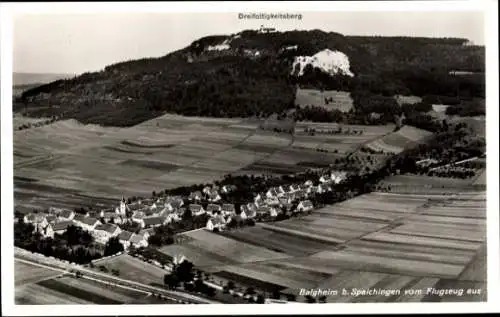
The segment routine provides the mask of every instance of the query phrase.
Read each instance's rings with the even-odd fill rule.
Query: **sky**
[[[415,36],[436,37],[455,37],[466,38],[479,45],[485,45],[483,15],[482,11],[432,12],[361,12],[301,12],[302,19],[276,19],[270,20],[248,19],[239,19],[238,12],[216,13],[88,13],[76,15],[62,14],[15,14],[13,21],[13,72],[48,73],[66,73],[77,74],[88,71],[98,71],[110,64],[126,60],[148,57],[157,57],[185,47],[200,37],[217,34],[231,34],[247,29],[256,29],[263,25],[276,28],[281,31],[297,29],[302,30],[320,29],[327,32],[337,32],[346,35]]]

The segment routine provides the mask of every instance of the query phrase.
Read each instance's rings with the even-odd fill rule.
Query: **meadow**
[[[119,277],[122,278],[148,285],[155,285],[162,284],[164,275],[169,272],[156,266],[143,261],[128,254],[122,254],[120,255],[96,261],[94,264],[95,270],[99,272],[99,268],[101,265],[106,267],[109,272],[115,270],[119,270]]]

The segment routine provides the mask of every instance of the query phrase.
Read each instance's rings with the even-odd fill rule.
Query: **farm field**
[[[303,89],[299,88],[296,93],[295,104],[303,107],[313,105],[311,106],[322,107],[326,109],[331,110],[335,109],[343,112],[347,112],[353,108],[353,101],[351,97],[349,92],[339,91],[331,90],[333,91],[327,91],[329,90],[322,91],[314,89]],[[326,98],[329,102],[324,102]]]
[[[281,252],[293,256],[299,256],[308,255],[327,249],[333,249],[334,245],[321,241],[313,239],[308,239],[284,232],[280,232],[269,230],[262,226],[257,226],[253,227],[248,227],[233,231],[227,231],[220,234],[235,240],[266,248],[277,252]]]
[[[431,191],[434,189],[443,191],[458,192],[471,188],[475,178],[465,179],[448,178],[438,177],[431,177],[423,175],[416,175],[408,174],[406,175],[394,175],[382,181],[381,185],[391,187],[391,192],[412,189],[416,192],[422,192]]]
[[[132,290],[107,285],[91,280],[64,275],[59,272],[44,268],[16,261],[15,278],[16,283],[15,294],[15,303],[21,305],[25,304],[32,305],[78,304],[127,304],[138,298],[144,297],[148,294]]]
[[[60,271],[50,269],[33,265],[18,261],[15,261],[15,286],[21,286],[26,284],[30,284],[47,279],[53,278],[62,274]]]
[[[427,131],[409,126],[403,126],[400,130],[386,135],[378,139],[371,142],[366,145],[369,149],[376,151],[382,151],[386,153],[398,154],[408,147],[419,143],[419,142],[433,134]]]
[[[74,120],[63,120],[44,126],[14,132],[14,171],[15,205],[30,208],[65,207],[70,208],[99,205],[103,207],[113,204],[123,196],[150,195],[150,191],[208,182],[221,178],[228,173],[238,174],[243,173],[279,175],[301,172],[310,167],[326,166],[361,144],[391,131],[392,127],[342,126],[346,130],[364,130],[362,135],[325,135],[307,136],[299,131],[308,125],[328,129],[337,128],[335,124],[322,124],[298,123],[299,128],[297,136],[258,130],[259,120],[202,118],[165,115],[129,128],[103,127],[90,124],[84,125]],[[318,152],[317,148],[327,149],[330,153]]]
[[[230,246],[219,252],[228,258],[236,259],[227,252],[239,243],[250,244],[260,248],[249,255],[262,254],[262,249],[278,252],[283,257],[244,261],[230,263],[226,262],[205,267],[215,277],[234,282],[240,287],[252,287],[268,293],[277,290],[284,294],[298,294],[299,288],[330,288],[334,289],[369,288],[395,289],[400,290],[400,294],[369,296],[329,296],[327,302],[460,301],[484,301],[486,288],[485,284],[486,198],[485,192],[472,191],[456,194],[410,193],[406,194],[375,192],[367,194],[315,211],[311,214],[275,223],[260,223],[255,226],[216,234],[226,237],[213,245]],[[428,287],[441,287],[441,285],[455,285],[459,287],[482,288],[482,294],[466,295],[459,297],[441,296],[424,293]],[[206,231],[196,231],[197,238],[212,242],[211,233]],[[403,292],[407,289],[421,289],[423,293],[408,295]],[[198,246],[205,250],[211,246],[198,242]]]

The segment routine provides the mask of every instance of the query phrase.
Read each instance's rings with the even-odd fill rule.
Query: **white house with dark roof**
[[[160,226],[165,224],[166,222],[166,217],[162,217],[154,216],[152,217],[147,217],[143,218],[142,223],[140,223],[141,227],[146,228],[152,228]]]
[[[305,198],[307,196],[307,192],[306,191],[301,189],[301,190],[296,191],[293,193],[293,197],[295,197],[292,199],[301,199]]]
[[[54,223],[58,221],[57,216],[55,215],[48,215],[46,216],[46,220],[50,225],[50,223]],[[79,216],[83,217],[83,215],[79,215],[79,214],[74,217]]]
[[[121,223],[121,219],[119,215],[114,211],[110,209],[106,210],[101,211],[100,216],[100,218],[104,219],[105,222],[115,222],[115,218],[119,218]]]
[[[144,237],[143,238],[147,241],[150,236],[154,235],[154,228],[146,228],[148,229],[143,229],[139,231],[139,235]]]
[[[297,211],[303,212],[307,212],[313,210],[314,208],[314,207],[313,203],[309,200],[304,200],[300,202],[297,207]]]
[[[331,178],[331,176],[329,175],[322,175],[319,180],[322,183],[328,183],[332,181]]]
[[[59,220],[64,221],[68,221],[73,219],[75,215],[74,211],[68,210],[62,210],[58,215]]]
[[[310,186],[312,187],[308,187],[308,189],[306,191],[307,194],[313,194],[318,193],[318,186]]]
[[[86,217],[82,219],[77,221],[74,220],[75,224],[75,225],[80,227],[84,230],[91,232],[99,225],[102,223],[97,219],[92,217]]]
[[[346,178],[347,174],[345,171],[335,171],[331,173],[330,177],[332,181],[336,184],[340,183],[342,181]]]
[[[222,199],[218,191],[213,189],[212,189],[207,193],[208,201],[212,202],[216,202],[221,200]]]
[[[145,213],[141,211],[135,211],[132,215],[131,219],[133,222],[142,223],[144,218],[145,218]]]
[[[269,198],[273,198],[278,197],[279,193],[277,189],[278,188],[272,187],[274,188],[270,188],[266,193],[266,197]]]
[[[61,221],[53,224],[49,224],[47,227],[46,232],[47,230],[46,236],[54,237],[54,234],[63,234],[67,229],[69,227],[75,224],[74,223],[72,220],[68,220],[70,221]]]
[[[81,227],[82,220],[83,222],[85,218],[88,218],[83,215],[78,213],[76,214],[75,215],[75,216],[72,221],[73,221],[75,226],[80,227]]]
[[[133,234],[129,241],[130,243],[130,245],[132,245],[137,248],[143,247],[147,247],[148,245],[148,239],[145,235],[137,234]]]
[[[278,187],[278,191],[279,195],[283,195],[291,192],[290,186],[284,185]]]
[[[210,186],[206,186],[202,189],[202,193],[208,195],[212,189]]]
[[[266,199],[266,194],[260,193],[258,193],[254,198],[254,202],[257,202],[262,201]]]
[[[206,228],[207,229],[211,231],[212,231],[217,228],[218,230],[222,230],[225,227],[226,223],[225,219],[221,216],[216,216],[218,217],[212,217],[207,221]]]
[[[240,208],[241,212],[240,215],[243,220],[247,219],[251,219],[256,217],[256,210],[254,209],[249,209],[246,205],[242,205]]]
[[[289,186],[289,190],[293,193],[298,191],[300,190],[300,186],[297,184],[293,184]]]
[[[126,231],[122,231],[118,236],[119,241],[123,246],[126,251],[129,248],[130,244],[130,240],[133,234],[132,232]]]
[[[240,208],[240,212],[239,214],[241,218],[242,219],[244,220],[248,218],[247,213],[249,213],[250,212],[247,207],[248,206],[243,205],[242,204]]]
[[[251,219],[255,218],[257,215],[256,210],[254,209],[250,209],[245,212],[245,214],[246,218]]]
[[[291,203],[292,200],[288,198],[284,197],[280,197],[279,199],[278,197],[279,202],[279,206],[283,206],[287,204]]]
[[[310,187],[314,185],[313,181],[309,180],[308,179],[305,183],[304,181],[304,185],[307,187]]]
[[[280,204],[279,198],[277,197],[274,197],[266,199],[265,204],[269,205],[270,206],[279,206]]]
[[[234,204],[223,204],[221,210],[222,214],[225,215],[234,215],[236,211],[235,206]]]
[[[259,206],[254,203],[247,203],[245,206],[250,210],[256,210],[258,207]]]
[[[257,215],[261,216],[266,215],[270,213],[270,207],[268,206],[262,206],[258,207],[256,211],[257,213]]]
[[[108,224],[103,224],[97,225],[92,233],[96,241],[102,244],[105,244],[111,237],[115,237],[119,235],[121,233],[121,229],[117,226],[116,225],[107,223]]]
[[[160,217],[164,217],[165,219],[164,223],[166,224],[174,222],[177,222],[181,220],[182,219],[180,215],[178,213],[174,212],[167,212],[161,214]]]
[[[32,213],[25,215],[23,219],[25,223],[30,223],[34,225],[35,229],[35,231],[39,231],[40,233],[40,230],[45,228],[48,224],[48,222],[46,218],[47,216],[46,214],[36,213],[38,214]]]
[[[164,197],[158,197],[155,201],[155,203],[159,206],[165,205],[163,204],[166,202],[166,198]]]
[[[190,204],[189,206],[189,210],[190,210],[193,216],[198,216],[204,214],[205,214],[206,211],[204,209],[202,205],[198,204]]]
[[[126,217],[125,219],[120,216],[121,215],[116,215],[115,217],[110,220],[110,222],[111,222],[115,224],[122,224],[126,222]]]
[[[150,210],[155,211],[158,209],[158,204],[157,206],[156,202],[151,202],[153,203],[147,206],[149,207],[146,207]]]
[[[264,216],[276,217],[278,213],[276,208],[269,206],[260,206],[256,211],[256,215],[259,216]]]
[[[211,204],[213,203],[209,204],[208,203],[206,210],[207,213],[213,216],[214,215],[221,211],[221,206],[217,204]]]
[[[190,192],[189,199],[190,200],[199,201],[203,199],[203,195],[202,195],[201,191],[196,191],[191,193]]]
[[[165,202],[165,207],[171,212],[175,211],[182,207],[184,205],[184,201],[180,198],[171,198],[173,199],[168,199],[166,203]]]
[[[137,202],[133,204],[128,204],[127,207],[127,211],[131,213],[134,213],[135,211],[139,211],[145,208],[143,205]]]

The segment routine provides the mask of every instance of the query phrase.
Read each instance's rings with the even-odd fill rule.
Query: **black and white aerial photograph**
[[[498,261],[492,271],[489,258],[498,260],[498,186],[494,198],[486,192],[498,182],[498,147],[498,138],[498,97],[498,92],[490,97],[490,71],[498,81],[498,66],[490,68],[489,44],[498,47],[498,38],[488,42],[488,22],[499,3],[480,0],[476,9],[467,1],[427,1],[427,6],[365,3],[367,9],[336,10],[344,2],[310,7],[305,3],[254,3],[208,3],[169,10],[175,4],[157,3],[158,9],[141,10],[136,2],[130,10],[118,10],[115,2],[105,10],[88,10],[100,4],[39,4],[39,12],[23,3],[2,8],[2,265],[3,286],[10,292],[8,306],[29,314],[42,314],[44,307],[61,307],[63,314],[82,314],[96,305],[116,307],[101,312],[126,312],[127,305],[137,305],[168,314],[201,304],[243,304],[248,314],[259,304],[268,304],[269,312],[287,308],[281,304],[333,304],[329,305],[295,305],[305,312],[319,306],[335,311],[336,304],[377,303],[472,303],[490,305],[498,289]],[[489,150],[493,164],[487,164],[487,133]],[[10,45],[3,45],[8,32]],[[498,63],[498,54],[490,62]]]

